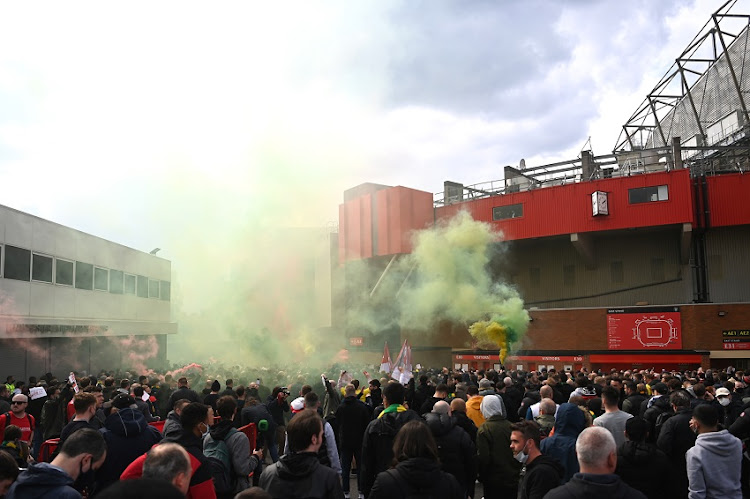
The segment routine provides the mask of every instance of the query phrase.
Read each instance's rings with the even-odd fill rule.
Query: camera
[[[282,393],[287,396],[290,395],[290,391],[289,391],[288,387],[282,387],[280,393]]]

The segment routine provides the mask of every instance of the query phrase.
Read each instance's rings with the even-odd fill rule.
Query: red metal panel
[[[706,179],[708,184],[708,201],[711,226],[722,226],[750,224],[750,203],[747,202],[747,198],[750,193],[750,175],[739,174],[733,174],[709,177]]]
[[[368,194],[357,198],[340,205],[339,236],[339,258],[340,262],[372,257],[373,253],[372,242],[372,196]]]
[[[432,225],[434,218],[434,212],[432,206],[432,194],[403,187],[394,187],[388,189],[380,190],[376,194],[377,228],[378,237],[376,250],[378,255],[390,255],[410,252],[412,248],[411,239],[413,232]]]
[[[460,210],[467,210],[475,219],[491,223],[498,229],[503,231],[508,240],[640,227],[693,223],[692,194],[689,171],[679,170],[671,172],[655,173],[577,183],[503,195],[436,208],[436,218],[441,219],[452,216]],[[636,204],[629,204],[628,189],[659,185],[668,185],[669,199],[665,201]],[[498,221],[492,221],[492,207],[523,203],[523,216],[516,218]],[[591,194],[595,191],[608,191],[609,215],[594,217],[592,213]]]

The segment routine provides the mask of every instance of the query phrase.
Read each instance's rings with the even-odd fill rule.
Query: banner
[[[607,325],[608,349],[613,350],[682,350],[681,321],[679,307],[640,307],[636,308],[607,309]]]

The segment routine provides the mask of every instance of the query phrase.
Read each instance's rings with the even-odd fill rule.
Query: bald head
[[[463,399],[459,398],[456,398],[451,401],[450,405],[451,413],[459,412],[466,413],[466,403]]]
[[[148,453],[144,462],[142,474],[143,478],[153,478],[163,480],[168,480],[184,494],[188,491],[192,474],[192,468],[190,458],[186,450],[180,445],[173,443],[163,443],[153,447]]]
[[[548,385],[543,385],[540,389],[540,395],[542,399],[552,399],[554,394],[552,387]]]
[[[436,402],[433,408],[432,412],[438,414],[445,414],[450,415],[450,406],[447,402],[443,401],[440,401]]]
[[[356,387],[352,384],[347,384],[345,387],[345,395],[346,397],[355,396],[356,392]]]

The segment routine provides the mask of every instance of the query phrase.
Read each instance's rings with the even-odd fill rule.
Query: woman
[[[417,495],[439,499],[462,499],[464,495],[458,482],[452,475],[441,471],[438,456],[437,446],[430,430],[426,424],[421,421],[410,421],[401,428],[395,438],[393,447],[394,465],[392,469],[379,473],[370,492],[369,499],[379,499],[383,498],[392,499],[404,498]]]

